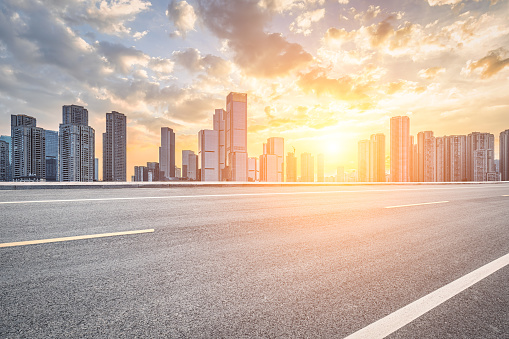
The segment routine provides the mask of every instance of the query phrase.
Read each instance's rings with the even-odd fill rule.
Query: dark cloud
[[[199,1],[199,14],[204,23],[218,38],[227,40],[228,45],[234,53],[233,61],[248,75],[263,78],[284,76],[293,70],[302,68],[312,60],[312,56],[304,50],[300,44],[288,42],[281,34],[265,32],[265,28],[272,16],[272,12],[259,6],[257,1],[250,0],[238,1],[216,0],[218,1]]]

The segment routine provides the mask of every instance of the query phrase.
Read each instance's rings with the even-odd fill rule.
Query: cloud
[[[294,22],[291,23],[289,27],[290,31],[292,31],[296,33],[300,33],[306,36],[312,33],[311,27],[312,23],[317,22],[324,18],[325,13],[325,9],[323,8],[312,11],[309,11],[302,14],[297,17]]]
[[[488,79],[502,70],[507,66],[509,66],[509,58],[503,58],[509,53],[505,48],[500,48],[495,50],[489,51],[486,56],[476,61],[469,60],[466,66],[463,70],[463,73],[472,73],[478,69],[480,69],[481,79]]]
[[[366,22],[375,19],[382,11],[380,7],[381,6],[378,6],[370,5],[366,11],[364,12],[359,12],[354,8],[353,7],[350,9],[350,13],[354,15],[354,19],[358,20],[362,22]]]
[[[55,0],[53,10],[60,13],[58,14],[65,20],[67,24],[73,26],[83,24],[87,24],[103,33],[120,36],[124,36],[128,35],[138,39],[148,32],[132,32],[130,27],[126,27],[126,23],[134,20],[139,13],[146,11],[150,8],[151,3],[143,0],[117,0],[107,1],[103,0],[99,1],[92,0],[86,1],[80,1],[73,0],[65,2],[65,6]]]
[[[301,73],[299,78],[297,84],[305,93],[313,93],[318,96],[325,95],[329,95],[339,100],[354,101],[364,101],[369,99],[367,93],[370,89],[369,84],[363,83],[348,75],[338,78],[329,78],[327,75],[327,69],[319,68],[315,68],[306,73]]]
[[[428,0],[428,4],[431,6],[438,6],[449,5],[454,6],[462,2],[464,0]]]
[[[202,57],[200,52],[194,48],[189,48],[185,50],[173,52],[173,58],[177,64],[183,67],[192,73],[204,71],[209,75],[214,77],[221,78],[228,76],[231,71],[231,66],[229,62],[220,57],[208,54]]]
[[[299,44],[288,42],[280,33],[265,33],[265,27],[272,17],[272,12],[259,6],[255,1],[233,1],[220,0],[212,2],[199,1],[199,13],[204,23],[215,36],[225,40],[228,47],[233,53],[233,60],[243,71],[247,75],[259,78],[269,78],[288,75],[291,71],[304,67],[312,60],[312,56]]]
[[[197,18],[193,7],[185,1],[178,2],[174,0],[172,0],[168,6],[168,9],[166,13],[170,21],[172,22],[176,29],[172,34],[174,36],[181,36],[185,37],[189,31],[195,30],[195,25]]]
[[[445,68],[441,67],[430,67],[432,68],[423,69],[418,72],[419,77],[429,80],[433,79],[440,74],[444,73],[445,72]]]

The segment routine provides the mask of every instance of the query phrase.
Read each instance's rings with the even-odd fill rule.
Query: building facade
[[[200,165],[200,173],[201,181],[219,181],[220,177],[219,154],[219,131],[215,130],[201,130],[198,134],[199,152],[198,156]]]
[[[300,181],[305,182],[314,182],[314,157],[309,153],[302,153],[301,156],[301,177]]]
[[[73,105],[64,105],[62,111],[62,122],[59,127],[59,166],[58,177],[59,181],[68,182],[74,181],[87,182],[94,181],[95,163],[95,131],[92,127],[88,126],[88,110],[81,106]]]
[[[225,129],[225,125],[226,111],[223,109],[216,109],[213,118],[213,129],[218,132],[219,164],[219,181],[227,180],[228,176],[226,172],[226,150],[225,146],[226,140]]]
[[[103,135],[103,181],[126,181],[126,117],[124,114],[114,111],[110,113],[106,113],[106,131]]]
[[[235,181],[247,181],[248,164],[247,143],[247,94],[243,93],[238,93],[232,92],[227,96],[226,103],[225,136],[226,171],[228,180]]]
[[[385,135],[381,133],[371,135],[370,139],[369,178],[370,182],[386,182],[385,167]]]
[[[171,128],[167,127],[161,127],[161,145],[159,149],[159,164],[162,178],[170,179],[175,177],[175,134]]]
[[[410,178],[409,162],[410,144],[410,137],[409,133],[410,125],[410,121],[408,116],[399,116],[395,117],[392,117],[390,121],[390,131],[391,135],[390,150],[391,150],[390,157],[390,162],[391,182],[408,182]]]
[[[325,182],[325,165],[324,154],[318,154],[317,159],[317,182]]]
[[[289,182],[296,182],[297,180],[297,157],[296,157],[294,152],[289,152],[287,153],[286,162],[286,181]]]
[[[38,181],[45,180],[46,176],[45,141],[45,130],[36,126],[36,119],[26,115],[11,115],[11,148],[12,158],[11,169],[12,179],[15,181]]]
[[[360,140],[358,143],[358,182],[369,182],[370,164],[370,140]]]
[[[58,181],[58,146],[59,142],[58,135],[58,131],[45,130],[45,151],[46,181]]]
[[[502,181],[509,181],[509,129],[500,133],[499,144],[499,170]]]

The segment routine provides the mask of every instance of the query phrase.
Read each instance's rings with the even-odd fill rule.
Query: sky
[[[102,134],[105,130],[105,113],[115,110],[127,116],[127,156],[128,178],[132,175],[134,166],[157,160],[161,127],[172,127],[176,134],[176,162],[179,167],[182,148],[198,151],[197,132],[202,129],[211,129],[214,109],[225,108],[226,95],[231,91],[248,93],[248,156],[259,156],[267,137],[284,137],[286,151],[325,153],[326,175],[335,175],[337,165],[353,170],[357,165],[357,142],[376,133],[384,133],[389,148],[389,120],[392,116],[409,115],[411,135],[430,129],[438,136],[470,133],[474,131],[494,133],[497,140],[500,132],[509,128],[509,0],[398,0],[376,1],[332,0],[191,0],[186,1],[106,0],[1,0],[0,5],[0,135],[10,135],[10,114],[26,114],[36,118],[39,127],[58,131],[62,105],[75,104],[85,106],[89,112],[89,124],[96,130],[96,157],[102,160]]]

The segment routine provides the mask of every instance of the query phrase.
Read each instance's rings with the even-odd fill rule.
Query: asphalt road
[[[64,190],[0,191],[0,243],[5,243],[136,230],[155,229],[148,233],[0,248],[0,338],[60,338],[75,337],[98,338],[253,338],[257,337],[342,338],[360,330],[411,303],[509,253],[509,184],[490,185],[307,187],[218,187],[158,189]],[[390,334],[390,338],[509,338],[509,266],[505,266]]]

